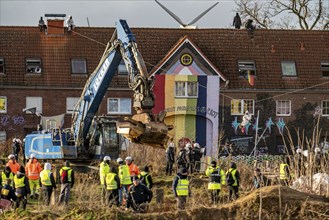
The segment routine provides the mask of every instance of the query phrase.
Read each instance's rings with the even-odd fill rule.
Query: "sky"
[[[0,26],[37,26],[40,17],[46,14],[64,14],[72,16],[76,26],[88,26],[88,20],[91,27],[114,27],[116,19],[125,19],[130,27],[147,27],[170,28],[179,28],[179,24],[153,0],[87,0],[83,1],[75,0],[64,1],[58,0],[45,0],[41,1],[27,0],[0,0]],[[233,0],[220,0],[216,1],[198,0],[159,0],[159,2],[165,6],[180,18],[184,23],[188,23],[204,11],[217,2],[218,4],[198,21],[194,24],[199,28],[231,28],[236,6]]]

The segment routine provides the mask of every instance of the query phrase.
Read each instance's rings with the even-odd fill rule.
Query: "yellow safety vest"
[[[176,192],[178,196],[188,196],[188,190],[189,184],[189,180],[185,179],[181,179],[178,177],[179,178],[178,183],[176,188]]]
[[[6,176],[5,172],[2,172],[2,185],[3,187],[6,183],[7,176]],[[11,179],[11,183],[10,186],[13,186],[14,174],[11,172],[9,176],[9,179]]]
[[[117,189],[117,181],[116,183],[115,178],[116,174],[114,173],[108,173],[106,177],[106,182],[107,190],[112,190]]]
[[[288,167],[288,164],[285,164],[281,163],[280,166],[280,179],[283,180],[288,179],[288,177],[285,170],[285,167]]]
[[[16,174],[14,177],[15,189],[20,188],[25,186],[24,180],[25,182],[25,176],[21,178],[17,178]]]
[[[42,185],[47,186],[52,186],[51,179],[50,180],[50,175],[51,171],[49,170],[43,170],[40,174],[41,181]]]
[[[119,177],[122,185],[131,185],[132,183],[130,175],[129,167],[126,165],[120,165],[119,168]]]
[[[235,175],[237,170],[232,168],[231,168],[227,171],[226,175],[230,172],[231,172],[234,182],[232,185],[233,186],[237,186],[238,184],[237,183],[237,179]]]
[[[10,190],[8,189],[3,188],[1,191],[1,195],[6,196],[8,196],[10,192]]]
[[[65,167],[65,166],[61,168],[60,173],[60,177],[62,174],[63,170],[66,170],[68,174],[68,183],[72,183],[72,169],[68,167]]]
[[[223,171],[217,166],[216,168],[212,167],[209,167],[206,171],[206,175],[210,177],[210,178],[215,177],[221,178],[219,179],[221,180],[220,182],[212,181],[208,183],[208,189],[211,190],[216,190],[221,189],[221,181],[224,185],[225,184],[225,180],[222,179],[226,179],[225,178],[223,174]]]
[[[147,177],[149,176],[148,172],[143,171],[142,170],[141,175],[145,180],[147,188],[148,186],[149,188],[150,183],[149,185],[149,181]]]
[[[103,161],[100,165],[100,181],[102,185],[106,184],[104,182],[107,175],[110,171],[110,167],[107,163]]]

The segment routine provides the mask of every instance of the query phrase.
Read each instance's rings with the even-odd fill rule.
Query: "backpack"
[[[187,163],[186,158],[186,152],[182,151],[179,153],[178,161],[176,162],[180,165],[185,164]]]
[[[228,172],[226,175],[226,179],[227,185],[232,186],[233,185],[235,181],[233,177],[232,172]]]
[[[64,183],[68,183],[68,171],[70,170],[62,170],[61,178],[61,182]]]

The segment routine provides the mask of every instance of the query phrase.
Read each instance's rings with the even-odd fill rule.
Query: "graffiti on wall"
[[[14,126],[20,126],[25,124],[25,120],[23,116],[21,115],[13,115],[15,116],[3,115],[5,116],[0,116],[0,128],[8,130],[15,130]]]

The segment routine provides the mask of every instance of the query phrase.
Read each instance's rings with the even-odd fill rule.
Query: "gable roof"
[[[185,36],[178,40],[177,42],[172,48],[156,66],[151,70],[150,75],[158,74],[156,73],[160,71],[161,71],[162,67],[174,56],[175,56],[178,51],[187,45],[191,45],[194,50],[194,52],[198,54],[206,63],[213,71],[216,74],[224,81],[226,81],[226,79],[222,73],[215,67],[200,49],[191,41],[187,35],[185,35]]]

